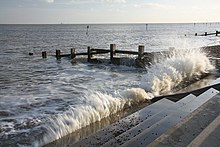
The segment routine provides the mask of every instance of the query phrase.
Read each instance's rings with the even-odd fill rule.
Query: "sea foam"
[[[142,81],[140,88],[141,87],[148,91],[152,92],[155,96],[158,95],[169,92],[181,83],[185,81],[190,81],[196,78],[198,78],[202,75],[208,73],[214,69],[214,67],[210,62],[206,54],[202,50],[198,49],[185,49],[183,50],[173,50],[172,52],[172,56],[163,60],[162,62],[158,63],[155,64],[148,69],[148,73],[147,74],[143,76]]]
[[[139,103],[143,101],[151,99],[155,96],[160,95],[166,93],[170,91],[181,83],[185,80],[192,80],[195,78],[197,78],[203,74],[212,71],[214,68],[209,61],[205,53],[200,50],[194,50],[191,49],[187,50],[176,50],[172,51],[172,55],[168,58],[163,59],[161,63],[156,63],[150,67],[148,67],[148,71],[142,78],[140,86],[142,88],[131,88],[113,95],[105,93],[97,92],[91,92],[82,97],[83,103],[79,105],[74,106],[70,106],[68,110],[61,114],[58,114],[49,118],[47,123],[43,126],[46,130],[46,134],[38,141],[34,142],[33,146],[41,146],[58,139],[79,129],[97,121],[121,111],[126,107]]]
[[[113,97],[112,95],[99,92],[93,92],[92,91],[90,95],[87,95],[82,98],[85,102],[84,104],[78,105],[74,107],[70,107],[69,110],[62,114],[59,114],[54,117],[49,118],[48,123],[45,124],[44,127],[47,131],[47,132],[43,137],[41,140],[37,141],[32,145],[37,146],[42,146],[48,143],[58,139],[79,129],[97,121],[99,121],[104,118],[114,114],[122,110],[126,107],[128,107],[134,104],[151,98],[151,94],[147,94],[144,89],[138,88],[132,88],[125,91],[124,91],[116,97]]]

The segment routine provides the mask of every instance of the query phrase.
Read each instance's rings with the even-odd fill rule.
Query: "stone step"
[[[189,115],[183,119],[176,125],[164,133],[150,144],[147,146],[152,147],[168,147],[173,146],[177,147],[182,146],[186,146],[192,142],[202,131],[220,115],[220,108],[219,110],[220,104],[220,93],[219,93],[207,102],[194,111]]]
[[[146,120],[139,124],[135,126],[129,130],[114,138],[108,142],[103,145],[104,146],[110,146],[114,145],[115,146],[119,146],[128,141],[139,134],[144,130],[148,128],[156,123],[162,119],[166,117],[175,112],[176,112],[176,109],[178,109],[184,106],[191,101],[192,101],[197,97],[191,94],[190,94],[176,103],[173,103],[171,106],[166,109],[156,114],[149,119]]]
[[[220,144],[220,115],[211,123],[196,137],[188,146],[189,147],[196,147],[194,146],[206,147],[210,146],[211,147],[218,147]]]
[[[217,78],[217,79],[213,81],[209,84],[208,85],[210,86],[215,85],[220,83],[220,78]]]
[[[179,109],[176,110],[175,113],[172,114],[166,117],[165,118],[146,129],[142,131],[141,132],[140,134],[134,137],[130,140],[123,144],[122,146],[128,147],[141,146],[145,146],[149,144],[164,133],[164,132],[173,127],[184,118],[198,108],[209,100],[213,97],[219,93],[220,92],[212,88],[210,88],[210,89],[203,93],[186,105],[185,105]]]
[[[167,99],[163,99],[163,100],[156,102],[134,113],[122,119],[117,122],[110,125],[94,134],[93,134],[88,137],[83,139],[78,142],[69,144],[69,146],[88,146],[88,144],[91,146],[98,146],[102,145],[113,138],[119,135],[147,119],[151,118],[154,115],[165,109],[171,107],[169,106],[175,103]]]

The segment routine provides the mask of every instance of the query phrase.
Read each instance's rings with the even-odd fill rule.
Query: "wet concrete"
[[[195,94],[193,95],[197,96],[201,94],[211,88],[216,88],[214,89],[220,90],[220,84],[215,84],[217,85],[213,85],[209,86],[199,89],[188,92],[181,93],[175,94],[167,95],[156,97],[151,100],[151,102],[155,102],[161,99],[166,98],[173,101],[177,101],[181,99],[190,94]]]
[[[148,146],[168,147],[177,147],[186,146],[192,142],[212,121],[217,117],[220,115],[220,108],[219,110],[220,104],[220,94],[219,94],[213,98],[206,103],[201,107],[195,111],[190,115],[184,119],[179,123],[172,129],[168,131],[157,139],[152,143]],[[218,146],[220,141],[216,138],[214,142],[210,139],[214,136],[210,136],[210,138],[206,138],[206,145],[211,146]]]
[[[207,46],[202,48],[204,52],[205,51],[208,55],[208,56],[218,58],[220,58],[220,45],[216,45],[212,46]]]
[[[169,107],[169,106],[174,103],[168,100],[165,99],[161,101],[154,104],[155,105],[150,105],[118,121],[106,127],[92,135],[87,138],[85,138],[76,143],[68,144],[71,146],[100,146],[119,135],[125,132],[135,126],[139,124],[145,120],[150,118],[152,116],[160,111],[161,111],[161,109],[157,109],[160,108],[165,109]]]
[[[153,125],[148,129],[144,130],[137,136],[133,138],[124,144],[122,145],[126,147],[131,147],[135,146],[139,147],[146,146],[152,142],[157,138],[163,134],[165,132],[170,129],[177,124],[182,120],[192,115],[191,113],[193,112],[205,103],[211,99],[213,99],[211,98],[220,92],[212,88],[200,95],[191,102],[181,108],[177,110],[172,114],[171,114],[165,118],[160,120],[160,121]]]

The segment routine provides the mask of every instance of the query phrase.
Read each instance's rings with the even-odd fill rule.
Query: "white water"
[[[208,73],[214,69],[214,67],[210,62],[206,55],[207,54],[203,52],[199,49],[184,49],[180,50],[174,50],[171,57],[166,59],[160,63],[158,63],[154,65],[148,69],[148,74],[144,75],[142,79],[141,87],[148,91],[152,92],[155,96],[165,93],[169,92],[174,88],[184,81],[190,81],[194,79],[194,78],[198,78],[203,74]]]
[[[58,115],[54,118],[50,118],[50,122],[44,126],[47,130],[47,133],[40,142],[35,142],[35,146],[43,145],[60,138],[79,129],[97,121],[99,121],[104,118],[116,113],[122,110],[127,106],[129,106],[151,98],[151,96],[146,93],[144,89],[138,88],[133,88],[125,91],[121,94],[117,94],[118,96],[116,97],[111,95],[98,92],[93,92],[89,95],[87,95],[81,99],[85,101],[85,103],[81,105],[77,105],[77,107],[70,107],[70,108],[66,113]]]
[[[81,98],[82,102],[80,105],[70,107],[65,113],[57,115],[53,117],[49,118],[48,122],[44,126],[47,131],[47,133],[43,136],[41,140],[34,142],[33,145],[38,146],[44,145],[60,138],[79,129],[97,121],[121,111],[126,107],[131,106],[142,101],[151,99],[155,96],[166,93],[170,92],[174,88],[184,81],[189,81],[213,70],[214,68],[210,63],[205,53],[200,50],[194,50],[191,49],[187,50],[177,50],[173,51],[172,56],[168,58],[162,60],[163,62],[154,64],[148,69],[148,73],[143,76],[140,85],[141,88],[134,88],[128,89],[122,92],[117,91],[113,94],[104,93],[98,92],[89,92],[85,96]]]

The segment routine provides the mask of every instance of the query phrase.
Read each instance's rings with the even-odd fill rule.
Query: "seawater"
[[[219,37],[213,36],[194,36],[195,33],[214,32],[220,27],[218,23],[202,24],[148,24],[147,31],[145,24],[90,24],[88,35],[86,33],[87,25],[0,25],[0,89],[0,146],[42,146],[54,141],[92,124],[103,120],[121,112],[126,108],[133,109],[132,106],[140,105],[143,102],[156,96],[174,92],[176,87],[187,81],[192,81],[207,73],[213,74],[215,69],[204,51],[199,49],[203,46],[219,44]],[[170,46],[175,48],[168,57],[160,60],[160,62],[154,62],[151,66],[144,69],[138,69],[134,67],[81,63],[72,64],[70,59],[65,58],[58,60],[50,56],[46,59],[41,59],[41,51],[46,51],[51,55],[57,49],[61,49],[64,53],[69,53],[70,48],[74,47],[79,52],[86,51],[87,46],[108,49],[111,43],[117,44],[117,49],[137,50],[138,45],[145,45],[145,51],[155,51],[168,50]],[[28,52],[33,52],[35,56],[29,56]],[[133,55],[128,57],[135,58]]]

